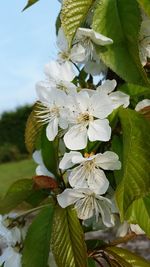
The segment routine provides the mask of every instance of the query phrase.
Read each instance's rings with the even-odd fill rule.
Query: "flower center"
[[[90,121],[93,121],[93,115],[92,117],[89,113],[85,112],[87,113],[82,113],[78,116],[77,121],[77,123],[82,123],[83,124],[84,123],[88,125]]]

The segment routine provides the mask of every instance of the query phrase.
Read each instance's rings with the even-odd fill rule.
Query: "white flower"
[[[71,150],[84,149],[87,145],[88,137],[90,141],[95,141],[99,140],[102,141],[106,141],[110,140],[111,133],[111,129],[109,125],[109,121],[105,118],[112,113],[113,109],[111,101],[109,97],[105,94],[96,92],[91,96],[89,96],[88,92],[82,91],[74,95],[74,97],[70,97],[70,101],[68,101],[68,109],[69,107],[68,119],[70,123],[70,128],[64,137],[65,146]]]
[[[92,216],[96,216],[96,220],[98,220],[99,216],[99,214],[101,214],[103,222],[107,227],[111,227],[112,226],[111,217],[111,205],[112,205],[110,200],[106,198],[94,193],[92,190],[85,188],[83,189],[65,189],[61,194],[57,195],[57,199],[59,204],[62,208],[65,208],[70,205],[75,204],[75,208],[77,212],[78,217],[83,220],[85,220],[92,217]]]
[[[74,78],[75,77],[75,73],[70,63],[68,62],[61,64],[59,62],[55,61],[51,61],[48,65],[47,63],[45,67],[46,80],[44,81],[38,82],[36,86],[36,90],[39,98],[44,98],[44,101],[47,96],[52,90],[59,89],[65,91],[65,92],[76,91],[76,86],[72,83],[71,82]],[[42,91],[42,95],[41,93]]]
[[[59,55],[58,53],[59,59],[57,59],[61,62],[71,61],[74,62],[83,62],[85,58],[85,51],[84,47],[80,44],[74,45],[70,50],[69,47],[68,42],[64,33],[63,29],[61,27],[58,32],[57,43],[57,45],[60,50]]]
[[[21,259],[22,255],[15,251],[13,248],[9,247],[5,249],[4,248],[4,252],[3,250],[1,257],[0,255],[0,265],[4,264],[3,267],[20,267],[22,266],[21,261]]]
[[[96,32],[92,29],[83,28],[79,28],[77,31],[74,42],[75,44],[80,43],[85,49],[85,60],[88,60],[90,57],[92,60],[94,54],[96,53],[95,50],[93,43],[99,45],[103,46],[108,45],[113,43],[113,40],[101,34]]]
[[[145,108],[150,106],[150,99],[145,99],[141,101],[136,105],[135,110],[138,111],[139,111]]]
[[[65,153],[65,154],[60,163],[59,167],[64,170],[68,169],[74,166],[75,165],[79,165],[71,170],[69,176],[69,182],[72,187],[79,188],[90,188],[94,192],[97,194],[104,194],[107,190],[109,186],[109,182],[106,177],[104,171],[100,169],[109,170],[116,170],[121,168],[121,164],[119,160],[118,159],[118,155],[113,152],[108,151],[104,153],[103,154],[99,153],[95,155],[84,155],[87,157],[83,157],[81,153],[76,151],[72,151],[69,153]]]
[[[62,91],[57,89],[47,92],[47,95],[41,88],[40,92],[39,97],[40,102],[36,111],[36,116],[39,121],[44,124],[47,124],[46,131],[46,133],[48,140],[53,141],[57,135],[58,133],[58,126],[62,129],[66,129],[68,125],[66,119],[65,115],[66,109],[65,111],[66,99],[67,95]]]
[[[6,246],[10,246],[11,244],[13,247],[16,243],[20,243],[21,239],[21,234],[19,228],[15,227],[11,228],[10,229],[6,227],[5,222],[5,221],[7,218],[5,215],[4,217],[0,215],[0,242],[1,246],[3,244]]]
[[[148,57],[149,59],[150,57],[150,20],[147,18],[145,18],[142,22],[141,27],[139,41],[139,45],[140,59],[143,66],[146,65]]]
[[[101,86],[97,87],[97,91],[100,92],[102,92],[108,94],[112,102],[113,108],[115,109],[119,107],[119,106],[123,106],[125,109],[129,104],[129,95],[126,94],[120,91],[113,92],[115,88],[117,85],[116,81],[114,80],[106,80]]]
[[[140,228],[141,227],[137,224],[127,224],[129,223],[125,221],[125,222],[120,225],[117,230],[117,234],[116,235],[120,237],[124,237],[129,231],[129,230],[137,234],[138,235],[142,235],[146,233]]]
[[[52,177],[54,178],[54,175],[50,172],[48,171],[44,164],[41,153],[41,150],[38,150],[34,152],[32,156],[34,160],[38,165],[36,169],[36,174],[38,175],[42,175]]]

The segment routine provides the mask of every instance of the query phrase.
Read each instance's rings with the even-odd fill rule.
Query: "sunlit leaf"
[[[140,10],[138,4],[135,0],[101,0],[99,4],[94,15],[93,25],[93,29],[98,32],[105,35],[113,40],[113,44],[108,46],[103,49],[98,49],[101,58],[107,66],[111,69],[127,82],[138,84],[148,84],[147,78],[144,70],[141,64],[139,57],[138,41],[140,28],[141,18]]]
[[[107,248],[106,251],[110,253],[112,253],[113,256],[115,252],[115,255],[119,256],[122,260],[127,261],[125,262],[129,265],[123,265],[126,267],[130,266],[133,267],[149,267],[150,265],[150,263],[148,262],[143,258],[125,249],[120,248],[116,247],[112,247],[114,246]]]
[[[53,253],[55,257],[56,262],[58,266],[59,267],[65,266],[66,267],[86,267],[87,265],[87,261],[86,248],[84,240],[84,235],[78,219],[75,210],[71,208],[63,209],[62,208],[58,206],[55,210],[53,225],[52,237],[51,244]]]
[[[61,19],[63,28],[67,38],[69,42],[70,45],[71,43],[73,38],[76,32],[76,31],[84,21],[92,5],[95,1],[96,0],[64,0],[63,3],[61,15]]]
[[[123,219],[127,210],[133,202],[135,200],[147,195],[150,190],[150,179],[149,175],[150,171],[150,134],[149,136],[150,128],[150,124],[148,120],[147,120],[141,115],[137,112],[129,109],[120,109],[119,115],[121,122],[123,133],[123,173],[122,180],[117,190],[116,198],[122,219]]]
[[[36,117],[36,111],[38,108],[38,102],[34,105],[33,110],[30,115],[27,121],[25,133],[25,141],[26,147],[29,153],[32,153],[35,148],[36,142],[41,129],[42,125],[38,120]]]

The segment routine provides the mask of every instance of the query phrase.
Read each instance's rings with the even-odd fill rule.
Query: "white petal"
[[[93,30],[92,36],[91,40],[92,38],[92,40],[95,44],[103,46],[108,45],[113,43],[113,40],[101,34],[94,31]]]
[[[72,64],[68,62],[66,62],[62,64],[58,63],[60,62],[55,61],[51,61],[50,63],[45,66],[45,74],[50,78],[48,79],[52,79],[58,81],[62,80],[67,81],[72,81],[75,76],[75,74],[72,67]]]
[[[83,219],[81,220],[85,220],[88,219],[92,217],[94,213],[94,208],[93,201],[92,197],[86,196],[84,198],[80,199],[75,203],[75,207],[77,211],[78,218]]]
[[[66,207],[71,205],[73,204],[79,199],[83,198],[84,196],[79,190],[73,189],[65,189],[61,194],[57,195],[57,199],[59,204],[62,208],[66,208]]]
[[[101,86],[97,87],[97,91],[100,92],[105,92],[107,94],[111,93],[113,90],[114,92],[114,90],[117,85],[117,84],[116,80],[112,79],[114,80],[105,80],[103,84]]]
[[[98,166],[105,170],[117,170],[121,169],[121,161],[120,163],[119,158],[117,154],[113,152],[109,151],[107,151],[102,154],[100,154],[100,153],[96,155],[96,157],[95,161]]]
[[[98,119],[99,120],[95,120],[92,122],[90,122],[88,130],[88,136],[90,141],[109,141],[111,136],[111,127],[109,125],[109,121],[106,119],[102,120]]]
[[[120,237],[124,237],[128,232],[129,228],[129,225],[126,221],[120,225],[117,230],[116,236]]]
[[[139,111],[145,108],[146,107],[150,106],[150,99],[145,99],[141,101],[136,105],[135,110],[138,111]]]
[[[112,100],[113,108],[115,109],[119,107],[119,106],[123,106],[124,108],[128,107],[129,103],[129,97],[130,99],[129,95],[126,94],[120,91],[115,91],[117,92],[114,92],[110,94],[110,99]]]
[[[36,168],[36,174],[40,176],[41,175],[48,176],[54,178],[54,175],[50,172],[49,172],[45,166],[44,165],[44,164],[40,165]]]
[[[106,177],[104,172],[102,170],[98,169],[95,168],[95,171],[90,173],[88,179],[88,185],[89,187],[94,193],[102,195],[106,192],[109,186],[109,182]]]
[[[113,106],[111,101],[108,95],[104,93],[95,93],[91,96],[90,101],[90,111],[89,109],[90,114],[97,118],[103,119],[107,117],[108,115],[112,113],[113,109]]]
[[[34,161],[38,164],[43,164],[42,155],[41,154],[41,150],[36,150],[33,154],[32,156]]]
[[[75,96],[76,101],[80,111],[83,112],[87,111],[87,110],[89,106],[89,102],[90,100],[89,95],[88,93],[84,91],[83,93],[82,91],[77,94]]]
[[[53,141],[57,135],[58,131],[58,119],[57,117],[55,118],[51,121],[49,123],[46,129],[46,135],[49,141]]]
[[[77,38],[81,39],[82,38],[85,36],[90,37],[90,38],[95,44],[102,45],[112,44],[113,42],[113,40],[103,35],[98,33],[91,29],[83,28],[79,28],[77,31]]]
[[[88,184],[86,178],[87,180],[87,173],[84,166],[83,167],[81,166],[77,166],[77,167],[73,169],[70,173],[69,178],[68,177],[70,185],[75,188],[88,188]]]
[[[97,195],[98,200],[96,202],[98,206],[98,208],[101,214],[104,225],[108,226],[106,227],[111,227],[113,226],[112,222],[111,213],[111,201],[108,199],[104,197],[98,196]]]
[[[66,147],[70,149],[71,150],[77,150],[84,149],[86,147],[87,143],[87,128],[83,126],[80,124],[72,126],[68,132],[64,135],[64,140]]]
[[[138,224],[130,224],[130,227],[132,231],[138,235],[142,235],[145,234],[145,233]]]
[[[77,155],[78,156],[82,155],[81,154],[80,152],[72,151],[68,152],[70,153],[65,153],[61,161],[60,160],[59,168],[63,170],[65,170],[71,168],[73,166],[74,166],[75,163],[72,161],[72,158]]]
[[[107,69],[106,65],[101,61],[99,62],[97,62],[89,60],[85,65],[84,69],[86,73],[91,74],[93,76],[100,75],[101,73],[105,73]]]
[[[63,27],[59,28],[57,40],[57,44],[58,48],[64,52],[67,52],[69,48],[68,43],[68,42],[65,35],[63,29],[61,28]]]
[[[36,85],[36,92],[39,100],[45,102],[47,102],[50,98],[51,91],[55,89],[53,88],[56,87],[53,82],[47,81],[40,81],[42,82],[38,82]]]
[[[85,49],[81,44],[77,44],[73,46],[71,50],[71,59],[74,63],[75,62],[79,63],[84,61],[86,57]]]

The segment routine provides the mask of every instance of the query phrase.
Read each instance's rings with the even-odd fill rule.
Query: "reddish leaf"
[[[44,189],[54,189],[58,188],[58,183],[51,177],[42,175],[40,176],[34,176],[33,179],[35,184],[37,188]]]

